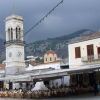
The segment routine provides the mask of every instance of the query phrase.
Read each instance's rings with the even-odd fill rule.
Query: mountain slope
[[[5,55],[5,49],[4,40],[2,39],[0,39],[0,62],[1,64],[4,59],[5,61],[5,57],[6,53]]]
[[[84,30],[80,30],[71,34],[66,35],[54,38],[49,38],[46,40],[37,41],[29,44],[25,46],[25,53],[26,51],[25,55],[28,56],[32,55],[35,56],[43,56],[43,55],[46,51],[51,49],[55,51],[58,55],[59,57],[66,58],[68,55],[68,44],[67,44],[70,39],[81,36],[81,35],[85,35],[93,33],[93,31],[86,29],[82,29]],[[5,60],[6,53],[5,52],[4,40],[2,39],[0,39],[0,62],[1,64],[3,60]]]
[[[87,29],[83,29],[81,30],[80,30],[76,32],[66,35],[54,38],[49,38],[46,40],[37,41],[29,44],[26,46],[26,56],[29,55],[39,56],[43,56],[43,55],[46,51],[51,49],[54,50],[55,50],[59,57],[66,58],[68,55],[68,44],[67,44],[70,39],[81,36],[93,33],[93,31]]]

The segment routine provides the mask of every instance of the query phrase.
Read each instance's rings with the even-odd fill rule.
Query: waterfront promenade
[[[71,88],[65,87],[61,87],[63,88],[58,88],[47,90],[43,90],[45,91],[41,90],[41,91],[39,90],[34,91],[26,90],[18,89],[20,90],[10,90],[0,91],[0,97],[3,98],[14,98],[17,100],[21,98],[22,99],[29,99],[27,100],[32,99],[47,98],[63,98],[61,97],[65,98],[68,97],[66,98],[75,97],[85,97],[83,96],[88,97],[92,97],[90,96],[97,97],[93,95],[95,95],[100,96],[100,92],[96,93],[95,92],[93,88],[92,87],[84,88],[78,88],[72,87],[74,88],[69,87]],[[18,99],[16,99],[17,97]]]
[[[73,96],[69,97],[61,98],[57,98],[45,99],[40,99],[43,100],[100,100],[100,96]],[[0,98],[0,100],[39,100],[37,99],[18,99],[6,98]]]
[[[39,91],[41,90],[37,91],[26,91],[21,89],[17,90],[10,90],[0,91],[0,97],[2,98],[6,97],[4,98],[20,98],[25,99],[23,98],[27,99],[31,99],[34,98],[32,99],[43,98],[48,98],[57,97],[55,98],[60,97],[60,98],[63,97],[67,97],[76,96],[80,96],[81,94],[84,95],[89,94],[93,94],[94,96],[93,88],[72,88],[65,87],[61,88],[54,89],[48,90],[46,90],[42,91],[44,90]],[[96,94],[99,95],[99,94],[100,93]]]

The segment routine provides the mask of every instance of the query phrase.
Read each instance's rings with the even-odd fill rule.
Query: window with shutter
[[[81,58],[81,54],[80,47],[75,47],[75,58]]]

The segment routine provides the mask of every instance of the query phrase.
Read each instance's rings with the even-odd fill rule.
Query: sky
[[[31,42],[44,39],[57,37],[72,33],[79,30],[84,29],[90,29],[95,31],[99,31],[100,29],[100,0],[64,0],[63,4],[62,4],[57,8],[56,8],[54,12],[50,15],[40,24],[33,30],[25,36],[25,40],[28,42]],[[59,2],[62,0],[0,0],[0,37],[4,39],[5,39],[5,21],[4,21],[6,17],[13,14],[13,13],[17,15],[23,16],[24,20],[24,32],[25,32],[38,21],[50,10]]]

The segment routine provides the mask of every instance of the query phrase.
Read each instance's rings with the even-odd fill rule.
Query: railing
[[[6,41],[3,43],[7,46],[14,44],[15,45],[24,45],[25,43],[25,41],[19,40],[8,40],[10,41]]]
[[[98,55],[94,55],[82,57],[81,60],[83,62],[90,62],[100,60],[100,54]]]

